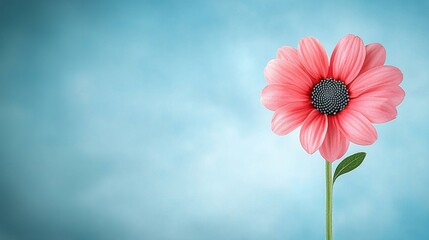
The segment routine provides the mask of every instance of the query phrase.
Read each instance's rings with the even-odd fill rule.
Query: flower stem
[[[332,165],[330,162],[326,161],[325,167],[326,173],[326,240],[332,240],[332,196],[333,196],[332,192],[333,188],[332,173]]]

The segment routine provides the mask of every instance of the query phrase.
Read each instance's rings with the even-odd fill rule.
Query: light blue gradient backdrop
[[[319,38],[329,53],[340,38],[348,33],[360,35],[366,43],[381,42],[387,50],[387,64],[398,66],[404,73],[403,87],[407,94],[395,121],[377,127],[380,139],[370,147],[352,145],[348,152],[367,151],[368,157],[360,168],[337,182],[334,193],[334,231],[336,239],[361,240],[429,239],[429,158],[428,96],[429,82],[429,1],[302,2],[298,1],[90,1],[0,1],[0,240],[53,239],[256,239],[324,239],[324,163],[319,154],[307,155],[299,145],[298,130],[285,137],[278,137],[270,131],[271,112],[259,103],[260,90],[266,85],[263,75],[265,65],[282,45],[298,46],[299,38],[310,35]]]

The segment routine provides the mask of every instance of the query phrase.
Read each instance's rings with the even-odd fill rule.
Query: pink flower
[[[405,93],[399,85],[403,78],[401,71],[396,67],[384,65],[386,56],[385,48],[376,42],[365,46],[363,42],[359,37],[349,34],[342,38],[337,44],[329,62],[325,49],[317,39],[310,37],[306,37],[301,40],[297,49],[287,46],[279,48],[277,58],[270,61],[267,65],[264,72],[268,84],[263,90],[261,96],[261,103],[269,109],[275,111],[272,120],[272,131],[279,135],[285,135],[302,125],[300,132],[300,142],[304,149],[311,154],[319,150],[321,155],[327,160],[332,162],[342,157],[348,149],[350,142],[361,145],[369,145],[375,142],[377,138],[377,132],[373,125],[375,123],[384,123],[395,119],[397,114],[396,108],[403,100]]]

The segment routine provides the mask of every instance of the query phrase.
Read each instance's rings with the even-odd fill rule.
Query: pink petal
[[[332,162],[340,158],[345,154],[348,149],[350,142],[341,132],[336,125],[334,117],[328,116],[328,128],[325,139],[319,150],[323,158],[328,161]]]
[[[392,66],[388,66],[384,65],[384,66],[375,67],[359,75],[353,82],[348,85],[351,98],[354,98],[367,91],[371,89],[380,87],[388,85],[393,86],[398,85],[402,82],[403,76],[401,72],[398,68]]]
[[[318,81],[327,77],[329,66],[328,58],[325,50],[321,43],[316,39],[312,37],[308,37],[301,39],[298,48],[299,57],[301,62],[307,71],[312,77],[315,83],[320,82]]]
[[[384,123],[395,119],[397,115],[397,111],[394,105],[390,104],[389,100],[385,98],[365,97],[360,96],[360,97],[351,100],[347,106],[348,109],[359,112],[365,116],[370,122],[375,123]]]
[[[405,92],[404,91],[400,86],[395,85],[389,86],[391,85],[387,85],[385,86],[375,87],[368,90],[361,94],[358,98],[381,98],[388,99],[389,103],[395,107],[399,105],[403,100],[405,96]]]
[[[310,91],[313,85],[313,83],[309,75],[298,65],[292,62],[287,61],[282,59],[272,59],[267,65],[264,71],[265,76],[269,84],[276,84],[293,85],[298,87],[306,91]]]
[[[332,64],[335,60],[335,56],[338,54],[336,54],[337,50],[337,46],[336,46],[333,51],[331,55],[329,68],[328,72],[328,76],[332,77],[333,75],[333,71],[332,73],[333,69]],[[338,43],[337,44],[338,46]]]
[[[301,125],[307,117],[312,110],[311,103],[305,102],[292,102],[294,103],[289,103],[280,108],[276,110],[274,115],[272,119],[272,131],[279,135],[285,135],[289,133]]]
[[[267,108],[274,111],[283,106],[289,103],[294,102],[311,102],[310,97],[302,92],[302,90],[292,85],[289,86],[285,85],[272,84],[267,86],[262,90],[260,102]]]
[[[359,112],[347,108],[341,112],[336,116],[335,120],[338,127],[345,137],[355,144],[364,145],[369,145],[375,142],[377,138],[377,134],[376,130],[368,119],[363,115]]]
[[[277,58],[285,60],[293,63],[302,67],[303,67],[301,61],[300,63],[298,52],[295,48],[288,46],[284,46],[280,48],[279,48],[277,52]]]
[[[365,48],[363,42],[359,37],[349,34],[342,38],[337,44],[332,54],[331,59],[330,65],[333,79],[335,79],[344,81],[347,84],[354,80],[360,71],[364,62],[366,53]]]
[[[386,58],[386,51],[384,47],[380,44],[376,43],[371,43],[373,44],[366,45],[366,56],[361,70],[360,73],[362,73],[372,68],[384,65]]]
[[[300,140],[301,144],[306,151],[310,154],[314,153],[318,149],[319,149],[323,142],[325,138],[328,126],[327,115],[321,114],[318,110],[314,109],[312,111],[305,120],[301,128],[300,135]]]

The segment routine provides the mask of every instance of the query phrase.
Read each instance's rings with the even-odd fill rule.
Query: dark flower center
[[[343,110],[348,105],[349,99],[348,90],[346,86],[343,82],[339,80],[335,80],[331,78],[326,79],[322,80],[317,84],[313,88],[311,96],[313,106],[323,114],[334,115]]]

